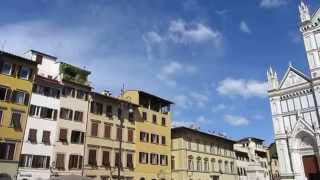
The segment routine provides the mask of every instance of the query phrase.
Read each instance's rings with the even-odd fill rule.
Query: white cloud
[[[205,25],[201,23],[194,23],[196,24],[190,23],[186,23],[185,21],[181,20],[175,20],[170,22],[170,26],[168,31],[169,33],[169,38],[176,43],[182,43],[197,42],[195,43],[207,42],[211,41],[216,46],[214,47],[219,47],[221,44],[222,39],[222,35],[219,31],[211,29],[210,27]]]
[[[220,82],[216,90],[220,95],[233,96],[251,97],[266,97],[267,93],[267,82],[262,82],[254,80],[237,79],[227,78]]]
[[[288,36],[289,34],[289,38],[291,38],[291,42],[294,42],[292,43],[298,44],[299,42],[299,45],[302,39],[301,38],[301,34],[297,32],[289,32]]]
[[[184,95],[176,95],[178,96],[174,96],[173,99],[173,100],[177,106],[183,109],[185,109],[191,106],[192,105],[192,101],[191,100],[188,96]]]
[[[261,0],[260,5],[260,7],[265,8],[274,8],[282,6],[287,4],[287,0]]]
[[[200,128],[203,124],[208,122],[209,120],[204,116],[202,115],[200,116],[194,120],[193,121],[187,120],[183,120],[173,121],[173,127],[180,127],[182,126],[187,127],[191,127]]]
[[[194,73],[198,70],[197,69],[195,66],[191,65],[183,64],[175,61],[171,61],[173,62],[170,62],[161,69],[160,73],[157,74],[157,78],[165,83],[169,86],[174,87],[177,83],[175,79],[174,81],[174,77],[180,74],[184,74],[184,76],[187,72],[189,74]]]
[[[240,29],[242,32],[250,34],[251,32],[251,30],[245,21],[241,21],[240,24]]]
[[[228,109],[228,106],[224,104],[219,104],[217,105],[212,107],[212,112],[217,112]]]
[[[247,118],[239,116],[229,115],[225,115],[224,118],[225,122],[226,122],[232,126],[244,126],[249,124],[249,120]]]
[[[201,108],[205,106],[209,101],[209,98],[207,94],[201,93],[194,91],[191,91],[189,94],[191,100],[192,98],[192,101],[196,103],[197,106]]]
[[[216,10],[215,13],[221,16],[226,15],[229,11],[225,9],[221,10]]]
[[[151,31],[142,35],[142,38],[145,43],[147,55],[147,57],[149,60],[153,59],[153,51],[157,46],[160,51],[164,48],[162,46],[164,45],[165,41],[165,39],[156,32],[155,31]]]
[[[54,55],[55,56],[61,56],[67,58],[77,59],[93,49],[94,46],[99,35],[100,35],[98,30],[81,27],[65,27],[51,22],[43,21],[27,21],[25,22],[13,23],[0,26],[0,39],[6,42],[4,45],[4,50],[20,55],[28,50],[33,49],[46,52]]]

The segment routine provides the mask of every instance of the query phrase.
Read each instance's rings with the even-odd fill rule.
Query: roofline
[[[56,60],[59,58],[56,57],[45,53],[35,50],[31,49],[28,51],[35,53],[45,56],[52,58]]]
[[[243,138],[237,141],[237,142],[248,141],[249,141],[249,139],[255,140],[260,142],[264,142],[265,140],[259,138],[253,137],[246,137],[244,138]]]
[[[75,65],[71,64],[61,61],[58,62],[61,64],[63,64],[71,66],[75,68],[77,68],[88,73],[88,76],[91,75],[92,72],[83,68],[79,67]]]
[[[197,130],[183,126],[179,126],[181,127],[175,127],[171,129],[171,133],[173,131],[183,130],[183,129],[191,131],[197,133],[208,136],[215,138],[220,139],[231,142],[231,143],[235,143],[237,142],[231,139],[215,135],[205,132],[198,130]]]
[[[17,55],[7,52],[3,51],[0,50],[0,55],[3,55],[15,58],[21,61],[25,61],[23,62],[28,63],[33,65],[37,65],[40,64],[35,61],[33,61],[30,59]]]
[[[174,104],[175,103],[171,101],[161,97],[147,92],[142,90],[137,90],[134,89],[130,90],[125,90],[125,92],[134,91],[139,92],[137,93],[142,93],[146,94],[150,96],[152,96],[156,98],[160,99],[170,104]]]
[[[92,91],[94,92],[91,92],[92,95],[96,95],[101,97],[116,100],[114,101],[119,101],[134,105],[135,106],[140,106],[140,105],[133,103],[129,101],[124,100],[116,97],[104,95],[102,93],[96,92]]]

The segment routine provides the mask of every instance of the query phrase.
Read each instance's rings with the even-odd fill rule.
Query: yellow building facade
[[[135,160],[136,167],[135,168],[135,180],[171,180],[171,163],[170,159],[171,139],[171,118],[170,105],[173,104],[169,101],[151,94],[142,91],[134,90],[128,90],[123,93],[122,98],[126,100],[139,105],[139,109],[140,119],[136,120],[135,129],[137,135],[136,146],[136,153],[137,157]]]
[[[172,128],[172,148],[171,154],[172,176],[172,180],[237,180],[238,177],[236,173],[236,163],[235,154],[233,149],[233,145],[235,142],[229,139],[211,134],[207,133],[194,129],[183,127]]]
[[[10,176],[13,180],[16,176],[22,143],[27,117],[29,103],[33,85],[34,78],[37,71],[37,63],[28,59],[5,52],[0,52],[0,177]]]
[[[118,167],[120,167],[120,175],[122,180],[133,180],[134,176],[136,153],[136,142],[137,140],[135,126],[136,119],[139,119],[138,105],[113,97],[107,93],[100,93],[92,92],[90,98],[90,108],[88,116],[86,139],[86,146],[84,164],[84,175],[96,180],[107,180],[116,179],[118,174]],[[120,139],[121,141],[121,151],[120,148]]]

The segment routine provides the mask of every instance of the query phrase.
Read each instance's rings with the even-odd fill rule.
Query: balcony
[[[60,66],[60,73],[62,76],[62,80],[70,81],[71,82],[82,85],[88,86],[90,85],[88,79],[88,77],[91,73],[92,72],[76,67],[69,64],[63,63],[61,61]]]

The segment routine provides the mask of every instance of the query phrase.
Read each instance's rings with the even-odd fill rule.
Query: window
[[[146,112],[142,112],[142,120],[145,121],[147,120],[147,113]]]
[[[56,157],[56,169],[60,170],[64,170],[65,168],[65,155],[63,154],[57,154]]]
[[[143,152],[139,152],[139,162],[143,164],[147,164],[148,162],[148,153]]]
[[[92,122],[91,125],[91,136],[96,137],[98,136],[98,129],[99,123],[97,122]]]
[[[12,102],[19,104],[23,104],[28,105],[29,99],[29,94],[22,91],[13,91],[12,95],[11,99],[12,97]]]
[[[171,170],[175,170],[175,157],[173,155],[171,158]]]
[[[127,166],[126,164],[127,168],[132,169],[134,168],[133,163],[133,154],[128,153],[127,156]]]
[[[154,165],[157,165],[159,162],[159,158],[158,154],[151,153],[150,156],[150,163]]]
[[[23,67],[25,66],[21,67],[19,75],[20,78],[23,79],[28,80],[30,76],[31,69],[28,67]]]
[[[9,100],[11,95],[11,90],[9,88],[3,87],[0,86],[0,100],[4,101],[5,100]]]
[[[190,155],[188,158],[188,169],[192,171],[194,170],[193,159],[192,155],[191,157]]]
[[[4,111],[3,109],[0,109],[0,125],[1,125],[3,117]]]
[[[215,159],[213,157],[211,160],[211,171],[214,172],[215,172]]]
[[[47,119],[51,119],[56,120],[57,116],[57,110],[52,109],[44,107],[41,107],[40,116],[42,118]]]
[[[121,127],[117,127],[116,136],[116,140],[122,140],[122,128]]]
[[[2,64],[2,66],[1,73],[4,74],[11,75],[12,73],[12,67],[13,65],[9,63],[5,62]]]
[[[122,160],[120,158],[120,153],[116,152],[115,155],[115,167],[122,167]]]
[[[159,135],[153,134],[151,134],[151,143],[158,144],[159,142]]]
[[[187,145],[188,150],[191,150],[191,140],[189,139],[187,143],[188,143],[188,147]]]
[[[79,99],[86,99],[86,93],[84,91],[78,90],[77,89],[77,93],[76,98]]]
[[[118,108],[118,112],[117,115],[118,119],[121,119],[122,117],[122,112],[121,108]]]
[[[40,64],[42,64],[43,56],[38,54],[36,56],[36,62]]]
[[[68,168],[71,169],[81,169],[82,167],[82,156],[78,155],[70,155],[69,158],[69,164]]]
[[[161,140],[161,144],[164,145],[166,145],[166,137],[164,136],[162,136]]]
[[[28,137],[28,141],[29,141],[34,144],[37,143],[37,130],[35,129],[30,129],[29,132]]]
[[[134,133],[133,129],[128,129],[128,142],[133,142],[133,139]]]
[[[82,122],[83,120],[83,112],[77,111],[75,111],[74,117],[74,121]]]
[[[59,98],[60,98],[60,90],[55,88],[50,87],[46,87],[38,84],[34,84],[33,87],[33,88],[32,92],[35,93],[43,95],[48,97]]]
[[[202,164],[201,159],[199,156],[197,159],[197,171],[202,171]]]
[[[50,145],[50,131],[43,131],[42,138],[42,143],[46,145]]]
[[[204,171],[208,172],[209,170],[209,166],[208,159],[205,159],[204,162]]]
[[[111,125],[107,124],[105,124],[104,129],[105,127],[104,132],[104,137],[107,138],[111,138]]]
[[[230,169],[232,174],[234,171],[234,162],[231,162],[230,165]]]
[[[111,105],[107,105],[106,108],[106,116],[110,118],[112,118],[112,106]]]
[[[168,156],[166,155],[160,155],[160,165],[168,165]]]
[[[103,111],[103,104],[96,102],[91,102],[91,113],[97,114],[98,115],[102,115]]]
[[[65,87],[62,89],[62,95],[66,97],[70,96],[74,97],[75,90],[73,88]]]
[[[219,160],[218,162],[219,168],[219,172],[222,172],[222,160]]]
[[[102,157],[102,165],[105,167],[110,167],[110,152],[108,151],[103,151],[102,154],[103,152]]]
[[[73,130],[71,133],[71,143],[76,144],[83,144],[84,142],[84,132],[76,131]]]
[[[128,119],[130,121],[134,121],[134,112],[129,112]]]
[[[14,143],[10,143],[0,142],[0,159],[3,160],[13,160],[14,156],[15,149],[15,145]]]
[[[66,129],[60,129],[59,137],[59,141],[64,142],[62,143],[67,143],[68,142],[67,138],[67,134],[68,130]]]
[[[10,127],[17,129],[21,129],[21,121],[20,123],[21,117],[21,113],[17,112],[12,112],[11,123],[10,122]]]
[[[20,156],[20,160],[19,163],[21,167],[38,168],[43,168],[48,169],[50,165],[50,158],[49,156],[31,155],[27,155],[23,154]]]
[[[154,115],[152,117],[152,122],[155,124],[157,124],[157,117],[158,116]]]
[[[69,109],[63,108],[61,108],[60,111],[60,118],[63,119],[68,120],[72,120],[73,115],[73,111]]]
[[[225,161],[225,166],[224,164],[225,170],[225,172],[229,173],[227,172],[229,172],[229,168],[228,161]]]
[[[166,118],[163,117],[161,123],[162,126],[166,126]]]
[[[143,142],[149,142],[149,134],[144,132],[140,132],[140,141]]]
[[[96,150],[92,149],[90,149],[89,152],[89,156],[88,163],[89,165],[94,167],[97,166],[96,154]]]

